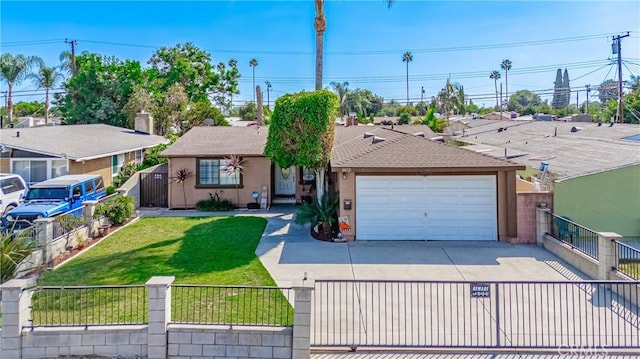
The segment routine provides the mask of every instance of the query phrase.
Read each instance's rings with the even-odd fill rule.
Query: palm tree
[[[345,115],[347,111],[346,107],[347,103],[346,101],[348,92],[348,88],[349,84],[348,82],[338,83],[340,82],[331,82],[330,84],[338,95],[339,97],[339,107],[341,119]]]
[[[402,59],[403,62],[406,62],[406,87],[407,103],[405,104],[409,105],[409,87],[408,70],[409,62],[413,61],[413,57],[411,53],[411,52],[408,51],[403,54]]]
[[[72,55],[70,51],[64,51],[60,53],[59,58],[60,63],[59,67],[62,72],[68,75],[72,73]]]
[[[456,86],[448,79],[445,86],[437,95],[436,100],[439,112],[445,114],[448,122],[451,113],[456,109],[460,109],[464,108],[464,102],[461,102],[460,89]]]
[[[255,80],[255,67],[259,66],[258,65],[258,60],[254,58],[252,58],[249,63],[252,68],[253,72],[253,87],[252,85],[253,91],[253,99],[254,103],[256,102],[256,98],[255,87],[256,89]]]
[[[492,71],[489,78],[494,80],[495,91],[496,97],[496,109],[498,108],[499,104],[497,84],[497,80],[501,78],[501,75],[499,71],[496,70]]]
[[[502,68],[505,72],[505,99],[508,104],[508,98],[509,94],[508,89],[508,71],[511,70],[512,66],[512,62],[508,59],[504,59],[501,64],[501,70]]]
[[[316,16],[314,20],[314,26],[316,33],[316,42],[315,75],[315,89],[318,90],[323,88],[322,84],[323,74],[323,41],[324,33],[326,30],[326,17],[324,11],[324,0],[314,0],[316,12]],[[394,1],[392,0],[387,0],[387,7],[391,7]]]
[[[55,86],[58,80],[63,78],[62,74],[54,67],[49,67],[43,66],[39,68],[38,72],[33,74],[29,74],[28,78],[32,79],[37,88],[41,89],[45,89],[45,123],[48,123],[49,115],[49,93],[51,89]]]
[[[8,83],[7,103],[8,121],[12,124],[13,96],[13,86],[21,83],[30,73],[34,67],[43,66],[43,62],[41,58],[35,56],[13,55],[7,53],[0,56],[0,79]]]
[[[234,175],[235,179],[235,183],[237,198],[237,204],[239,209],[240,207],[239,187],[240,181],[240,177],[243,173],[245,168],[243,158],[232,153],[228,158],[224,159],[229,162],[224,166],[224,172],[228,175]]]

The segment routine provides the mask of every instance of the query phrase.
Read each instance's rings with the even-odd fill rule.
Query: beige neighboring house
[[[516,170],[522,170],[524,166],[432,141],[435,135],[425,126],[363,126],[337,127],[328,179],[329,191],[340,191],[339,214],[344,237],[351,240],[443,240],[512,241],[517,237],[516,214]],[[268,133],[268,127],[194,127],[161,154],[169,158],[169,176],[183,168],[195,174],[184,184],[173,182],[169,185],[169,208],[192,208],[198,200],[209,199],[209,194],[215,193],[236,203],[236,184],[240,192],[240,207],[253,201],[252,192],[262,193],[262,187],[267,186],[268,203],[299,203],[315,195],[315,174],[306,168],[280,168],[263,155]],[[227,175],[223,169],[230,154],[241,156],[245,162],[243,174],[238,177]]]
[[[119,173],[123,165],[142,162],[146,150],[167,141],[164,137],[151,134],[148,129],[153,128],[150,117],[137,118],[137,131],[103,124],[63,125],[22,128],[6,128],[0,130],[0,144],[2,151],[0,155],[0,172],[7,172],[19,174],[29,183],[35,183],[67,174],[102,174],[106,186],[111,186],[113,178]]]

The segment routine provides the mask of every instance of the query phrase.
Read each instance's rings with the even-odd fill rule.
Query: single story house
[[[582,225],[596,231],[615,232],[626,237],[640,238],[640,124],[618,124],[612,125],[583,122],[577,123],[553,121],[496,121],[483,120],[469,122],[470,128],[465,130],[465,136],[454,137],[459,141],[471,144],[462,148],[509,160],[528,167],[527,178],[531,173],[535,176],[544,161],[552,178],[543,184],[541,190],[553,190],[553,211],[558,215],[565,216]]]
[[[434,134],[425,126],[407,126],[389,127],[367,126],[336,127],[336,134],[330,163],[329,188],[340,192],[339,214],[344,237],[353,240],[472,240],[509,241],[517,237],[516,220],[516,170],[524,169],[524,166],[429,140]],[[303,168],[279,168],[263,155],[269,127],[195,127],[160,154],[169,158],[169,175],[183,169],[196,174],[184,183],[172,182],[169,187],[169,208],[192,208],[197,201],[208,198],[215,193],[236,203],[237,189],[241,205],[254,201],[251,194],[256,191],[262,196],[263,188],[267,188],[269,203],[300,203],[305,197],[314,195],[314,172]],[[224,171],[226,160],[232,153],[244,159],[244,171],[239,177]]]
[[[113,177],[117,176],[123,165],[142,162],[146,150],[167,141],[164,137],[153,135],[149,129],[153,128],[151,116],[144,116],[136,118],[136,130],[129,129],[102,124],[62,125],[22,128],[6,128],[0,130],[0,172],[7,172],[19,174],[29,183],[35,183],[67,174],[101,174],[107,186],[111,186]]]

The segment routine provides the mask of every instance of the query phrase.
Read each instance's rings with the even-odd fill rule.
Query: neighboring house
[[[67,174],[102,174],[107,187],[112,184],[112,180],[120,171],[123,165],[142,162],[145,150],[167,141],[164,137],[150,134],[148,130],[153,125],[143,123],[152,121],[149,117],[143,118],[136,122],[138,131],[101,124],[79,125],[67,125],[4,129],[0,130],[0,143],[2,150],[0,157],[0,172],[8,172],[19,174],[29,183],[35,183]]]
[[[546,161],[553,180],[548,183],[553,191],[553,209],[556,214],[569,217],[576,222],[597,231],[615,232],[628,237],[640,237],[640,126],[631,124],[616,124],[610,128],[606,123],[600,126],[596,123],[578,123],[550,121],[499,121],[491,122],[486,120],[478,123],[471,121],[464,137],[455,139],[473,144],[463,148],[502,158],[506,155],[510,160],[533,169],[539,169],[542,161]]]
[[[371,240],[494,240],[509,241],[517,237],[515,210],[516,203],[515,172],[524,166],[428,140],[435,135],[425,126],[407,126],[384,127],[364,126],[337,127],[331,161],[331,173],[328,177],[330,188],[340,192],[340,216],[343,222],[343,235],[348,239]],[[169,187],[169,207],[174,208],[192,208],[198,200],[207,199],[216,192],[222,197],[236,202],[236,184],[239,188],[241,206],[253,201],[251,195],[254,191],[260,193],[264,185],[268,186],[269,203],[300,203],[305,197],[314,195],[314,171],[294,167],[282,170],[263,155],[268,127],[194,127],[161,154],[169,158],[169,175],[181,169],[188,169],[195,175],[184,184],[172,182]],[[236,177],[224,174],[225,158],[232,154],[242,156],[246,164],[243,174],[236,182]]]

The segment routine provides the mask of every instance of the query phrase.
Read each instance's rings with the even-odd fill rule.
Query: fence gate
[[[140,207],[168,207],[168,184],[169,182],[168,173],[140,173]]]
[[[640,282],[622,281],[546,282],[489,282],[393,281],[321,280],[315,282],[311,342],[313,347],[420,347],[483,348],[549,348],[571,350],[605,350],[609,348],[640,348],[640,311],[638,305],[640,298]]]

